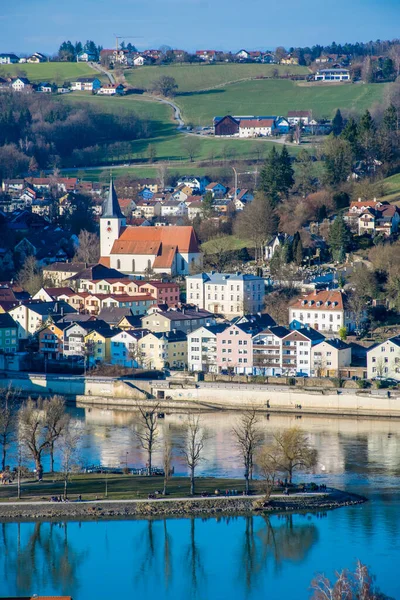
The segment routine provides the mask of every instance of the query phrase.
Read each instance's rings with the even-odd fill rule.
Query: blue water
[[[323,572],[331,578],[335,570],[354,567],[357,558],[370,566],[382,591],[394,598],[400,598],[400,488],[399,473],[400,423],[395,422],[308,418],[301,422],[320,454],[319,466],[313,474],[298,476],[325,482],[366,495],[369,503],[318,514],[253,517],[210,518],[93,522],[0,524],[0,595],[69,594],[76,600],[110,600],[118,597],[137,598],[141,600],[198,600],[231,599],[303,600],[311,597],[310,583],[316,573]],[[91,457],[119,456],[121,448],[130,443],[131,425],[121,416],[113,415],[114,422],[108,421],[109,415],[99,415],[95,424],[93,416],[85,422],[88,437],[85,446]],[[229,416],[210,415],[207,427],[215,434],[202,471],[214,474],[224,472],[227,463],[233,472],[240,474],[241,468],[231,442]],[[292,425],[289,417],[276,417],[264,424],[268,438],[268,429]],[[175,417],[163,424],[178,432],[179,418]]]

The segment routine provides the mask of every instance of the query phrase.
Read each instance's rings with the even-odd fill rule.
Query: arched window
[[[120,269],[121,267],[121,262],[119,258],[117,261],[117,269]]]
[[[132,259],[132,272],[134,273],[136,269],[135,268],[135,259]]]

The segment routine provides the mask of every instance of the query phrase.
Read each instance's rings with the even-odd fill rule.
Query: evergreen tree
[[[213,206],[213,197],[212,192],[208,191],[203,198],[202,205],[202,209],[203,215],[204,217],[208,217],[212,215],[214,211]]]
[[[294,170],[292,166],[291,158],[285,145],[282,148],[280,158],[281,175],[282,179],[280,187],[281,189],[280,191],[286,196],[288,196],[290,190],[293,186],[295,182],[294,179]]]
[[[295,259],[296,264],[300,266],[302,264],[303,256],[303,245],[300,237],[296,247],[296,252],[294,256],[294,261]]]
[[[387,131],[392,132],[398,131],[398,124],[399,120],[398,117],[398,112],[396,108],[393,104],[389,104],[391,105],[385,110],[383,117],[383,123],[384,127]]]
[[[360,134],[361,134],[365,132],[371,132],[375,131],[375,124],[373,119],[368,109],[367,109],[361,118],[358,126]]]
[[[344,126],[343,117],[342,117],[340,109],[337,109],[336,113],[332,121],[332,131],[335,137],[339,136],[342,132]]]
[[[345,253],[349,250],[352,239],[351,233],[344,220],[342,215],[338,215],[330,228],[328,242],[334,259],[340,262],[344,259]]]
[[[345,140],[350,144],[352,152],[353,152],[354,158],[358,157],[359,148],[358,143],[358,129],[357,124],[353,118],[350,118],[347,122],[342,132],[340,137]]]

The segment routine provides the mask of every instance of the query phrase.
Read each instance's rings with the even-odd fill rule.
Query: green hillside
[[[344,84],[340,85],[330,84],[309,84],[287,80],[255,80],[228,85],[217,89],[197,93],[178,95],[175,100],[182,110],[184,120],[198,125],[210,125],[214,116],[230,114],[245,115],[281,115],[286,116],[289,110],[312,110],[315,117],[319,118],[323,117],[331,118],[337,108],[354,110],[359,113],[381,101],[385,88],[385,84]]]
[[[23,75],[33,82],[49,81],[61,84],[65,81],[71,81],[79,77],[99,77],[101,80],[100,74],[93,69],[86,63],[53,62],[32,64],[22,64],[0,65],[0,76],[9,76],[14,77],[18,75]]]
[[[128,83],[135,88],[139,88],[148,89],[153,81],[157,79],[161,76],[170,76],[174,77],[179,87],[179,92],[190,92],[203,90],[254,77],[272,77],[274,70],[277,69],[280,75],[291,74],[309,74],[308,67],[279,65],[251,64],[245,64],[227,64],[181,65],[159,66],[141,67],[125,72],[125,76]]]

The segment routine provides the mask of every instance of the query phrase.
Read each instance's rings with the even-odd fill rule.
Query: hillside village
[[[0,283],[0,365],[10,369],[69,370],[111,368],[155,370],[171,369],[210,373],[267,377],[340,377],[364,381],[378,377],[398,379],[396,362],[377,360],[377,343],[360,345],[355,340],[370,323],[372,305],[355,303],[353,283],[339,288],[340,271],[334,269],[310,278],[300,268],[294,278],[300,278],[288,302],[272,315],[268,313],[268,296],[273,297],[281,283],[271,267],[285,248],[293,246],[296,238],[280,234],[265,243],[262,268],[246,268],[241,272],[218,272],[204,269],[207,258],[202,251],[191,221],[204,215],[204,198],[210,199],[207,219],[225,220],[227,211],[240,211],[255,198],[250,190],[234,190],[204,177],[184,177],[179,179],[175,189],[162,190],[156,181],[138,183],[136,200],[119,198],[112,182],[105,187],[71,178],[38,178],[2,181],[10,204],[2,206],[2,228],[4,241],[12,231],[14,248],[2,248],[2,271],[12,273],[33,255],[42,275],[36,282],[37,290],[31,289],[32,277],[27,279],[29,291],[12,277]],[[82,191],[93,196],[95,216],[101,231],[98,263],[75,262],[77,237],[51,222],[57,212],[68,211],[73,205],[73,196]],[[397,234],[400,214],[396,207],[377,200],[360,201],[352,202],[342,221],[357,235],[381,236],[390,239]]]

